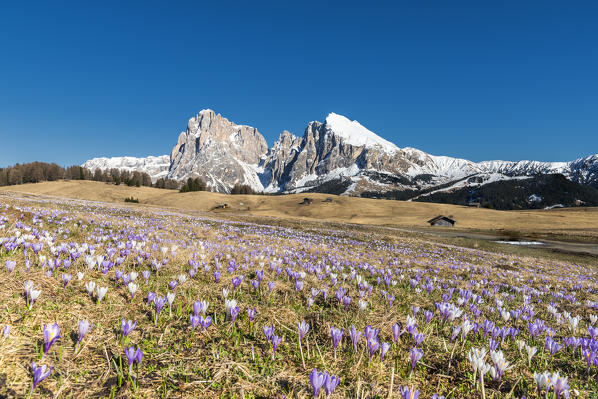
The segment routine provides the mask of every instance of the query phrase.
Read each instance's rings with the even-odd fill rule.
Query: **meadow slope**
[[[502,211],[453,205],[359,198],[319,194],[299,194],[280,196],[246,195],[230,195],[207,192],[180,193],[176,191],[142,187],[117,186],[93,181],[60,181],[2,187],[6,191],[119,203],[123,203],[124,198],[131,196],[139,199],[142,204],[232,215],[250,215],[254,216],[354,223],[361,224],[424,228],[428,227],[426,221],[440,214],[453,217],[457,222],[455,230],[506,231],[528,233],[540,233],[598,237],[598,208],[573,208],[546,210]],[[227,203],[229,207],[226,211],[213,210],[219,203]],[[312,198],[314,202],[310,206],[300,205],[304,197]],[[332,198],[332,202],[323,202],[327,198]]]

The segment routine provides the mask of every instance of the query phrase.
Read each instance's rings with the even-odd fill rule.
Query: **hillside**
[[[207,192],[180,193],[176,191],[142,187],[117,186],[93,181],[58,181],[15,186],[3,187],[5,191],[120,203],[124,203],[124,198],[131,196],[138,198],[141,204],[163,206],[226,215],[247,215],[263,217],[294,218],[309,220],[341,222],[402,227],[427,228],[427,220],[440,214],[451,216],[457,221],[456,230],[497,230],[547,232],[556,232],[598,235],[598,208],[577,207],[568,209],[505,211],[441,204],[360,198],[311,193],[280,196],[246,195],[231,195]],[[305,196],[314,199],[312,205],[299,205]],[[219,203],[228,203],[228,210],[213,210]],[[332,198],[332,202],[325,202],[325,198]]]

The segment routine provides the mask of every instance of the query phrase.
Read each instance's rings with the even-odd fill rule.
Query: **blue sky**
[[[401,147],[412,146],[434,154],[462,157],[474,160],[499,159],[571,160],[598,151],[598,2],[507,1],[499,2],[398,1],[394,2],[251,1],[175,2],[154,1],[126,2],[12,2],[0,4],[0,165],[38,160],[70,165],[97,156],[168,154],[189,118],[204,108],[212,108],[234,122],[256,126],[271,145],[284,128],[300,136],[309,120],[322,120],[332,111],[360,121],[365,126]]]

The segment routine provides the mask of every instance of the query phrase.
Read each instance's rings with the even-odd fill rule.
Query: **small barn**
[[[224,203],[221,203],[217,205],[216,204],[215,209],[226,209],[228,208],[228,204]]]
[[[432,226],[449,227],[453,227],[456,221],[444,215],[440,215],[428,221],[428,223]]]
[[[307,197],[302,200],[304,201],[299,204],[301,205],[310,205],[313,201],[313,199],[309,198],[308,199]]]

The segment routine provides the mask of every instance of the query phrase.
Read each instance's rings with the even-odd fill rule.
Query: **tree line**
[[[121,169],[114,168],[105,170],[97,169],[93,172],[86,168],[75,165],[64,168],[55,163],[33,162],[31,163],[18,164],[0,169],[0,186],[16,185],[28,183],[35,183],[45,181],[54,181],[62,179],[71,180],[88,180],[139,187],[143,186],[167,189],[179,189],[179,184],[176,180],[159,178],[153,185],[149,173],[135,171],[133,172]]]
[[[64,168],[55,163],[33,162],[29,163],[18,164],[0,169],[0,186],[18,185],[22,184],[61,180],[86,180],[140,187],[141,186],[175,190],[182,192],[203,191],[211,191],[202,178],[190,178],[182,184],[172,179],[159,178],[153,184],[149,173],[113,168],[104,170],[98,169],[92,171],[81,166],[75,165]],[[235,184],[230,194],[256,194],[249,185]]]

